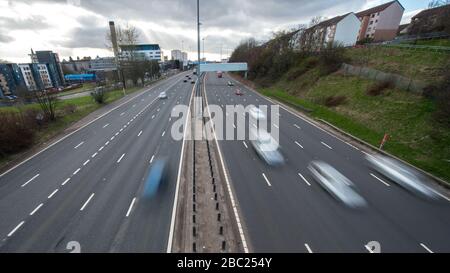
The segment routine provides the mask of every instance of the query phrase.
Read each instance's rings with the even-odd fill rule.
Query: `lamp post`
[[[197,0],[197,28],[198,36],[197,34],[198,43],[197,48],[198,46],[198,66],[197,70],[198,76],[200,73],[200,59],[201,61],[200,52],[200,24],[201,26],[200,19],[200,0]]]

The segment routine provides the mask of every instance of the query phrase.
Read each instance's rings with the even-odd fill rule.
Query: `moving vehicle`
[[[249,110],[249,114],[253,119],[258,120],[265,120],[266,118],[266,116],[263,111],[259,109],[260,108],[254,106]]]
[[[197,81],[193,80],[192,79],[191,84],[195,84],[195,82]]]
[[[278,166],[284,164],[284,159],[282,155],[279,150],[279,144],[268,132],[255,129],[250,131],[250,141],[254,149],[260,158],[264,160],[268,165],[273,166]]]
[[[353,183],[347,178],[330,165],[322,161],[313,161],[309,164],[308,168],[314,178],[319,184],[321,186],[335,198],[343,203],[348,206],[354,208],[359,208],[366,207],[367,203],[363,197],[357,192]]]
[[[187,81],[187,79],[184,79],[183,82],[186,83]]]
[[[368,163],[370,168],[374,170],[401,186],[413,193],[421,195],[427,198],[436,199],[440,197],[436,192],[421,182],[425,179],[417,171],[410,167],[398,161],[388,157],[379,155],[366,155],[366,159]]]
[[[240,89],[237,89],[235,92],[236,95],[240,96],[244,95],[243,94]]]
[[[228,83],[228,86],[232,87],[230,86],[234,86],[234,83],[232,81],[228,81],[227,85]]]
[[[224,77],[223,76],[223,73],[220,71],[217,72],[217,77],[220,78]]]
[[[166,159],[159,159],[154,161],[149,172],[145,185],[143,193],[144,198],[150,198],[156,195],[161,184],[163,184],[166,179],[168,174],[168,170],[167,161]]]
[[[160,93],[158,97],[160,98],[158,99],[167,99],[167,95],[165,91],[164,91]]]
[[[194,69],[193,74],[193,75],[197,75],[197,69]]]

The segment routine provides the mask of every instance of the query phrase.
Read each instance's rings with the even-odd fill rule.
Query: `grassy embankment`
[[[393,88],[386,89],[378,96],[368,95],[367,91],[375,82],[352,76],[345,76],[338,72],[322,77],[319,69],[310,58],[301,61],[287,72],[274,85],[264,88],[256,88],[263,94],[295,106],[312,110],[309,114],[316,118],[325,120],[373,145],[378,146],[384,134],[388,134],[392,137],[385,146],[385,150],[445,180],[450,181],[450,128],[436,122],[433,116],[436,109],[435,102],[420,95]],[[450,56],[443,53],[379,47],[370,49],[350,49],[345,52],[348,62],[355,65],[364,65],[387,72],[395,73],[431,84],[440,81],[447,72],[443,67],[450,60]],[[326,106],[325,100],[330,97],[345,96],[345,102],[335,107]]]

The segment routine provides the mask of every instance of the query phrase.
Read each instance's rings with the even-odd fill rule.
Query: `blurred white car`
[[[253,119],[258,120],[265,120],[266,118],[266,116],[262,110],[261,110],[257,107],[253,107],[249,110],[249,114]]]
[[[284,159],[282,155],[279,150],[279,143],[267,132],[255,129],[250,132],[251,136],[250,141],[258,156],[262,158],[266,163],[272,166],[276,166],[284,164]]]
[[[167,99],[167,96],[166,91],[165,93],[164,91],[160,93],[158,97],[161,99]]]
[[[379,155],[366,155],[366,159],[369,164],[369,167],[396,183],[408,190],[412,192],[429,198],[436,199],[441,197],[433,190],[429,188],[429,187],[422,183],[421,175],[415,170],[410,167],[405,165],[398,161],[388,157]]]
[[[312,161],[308,167],[312,175],[317,182],[336,199],[342,202],[346,205],[353,208],[359,208],[366,207],[367,203],[363,197],[357,192],[353,183],[347,178],[330,165],[322,161]]]

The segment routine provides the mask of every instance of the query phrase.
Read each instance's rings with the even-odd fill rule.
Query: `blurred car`
[[[279,150],[279,143],[267,132],[255,129],[250,132],[251,136],[250,141],[254,149],[260,158],[261,158],[268,164],[272,166],[278,166],[284,164],[284,159],[282,155]]]
[[[184,79],[183,82],[186,83],[187,81],[187,79]]]
[[[439,199],[440,197],[436,192],[424,184],[423,184],[422,180],[424,180],[423,176],[419,174],[416,170],[398,161],[388,157],[379,155],[366,155],[366,159],[368,163],[370,168],[376,171],[399,185],[412,192],[432,199]]]
[[[193,80],[192,79],[191,84],[195,84],[195,82],[197,81]]]
[[[308,167],[313,177],[326,191],[330,193],[333,197],[342,202],[346,205],[353,208],[359,208],[366,207],[367,203],[363,197],[357,192],[353,183],[347,178],[330,165],[322,161],[312,161]]]
[[[158,97],[161,99],[167,99],[167,95],[165,91],[164,91],[160,93]]]
[[[237,89],[235,92],[236,95],[241,96],[244,94],[240,91],[242,90]]]
[[[232,81],[228,81],[228,86],[234,86],[234,83]]]
[[[263,111],[259,109],[260,108],[253,106],[249,111],[249,115],[256,120],[265,120],[266,118],[266,117]]]
[[[143,195],[146,198],[150,198],[156,195],[160,186],[162,185],[167,178],[168,172],[168,167],[167,160],[165,159],[159,159],[154,161],[149,172],[144,188]]]

